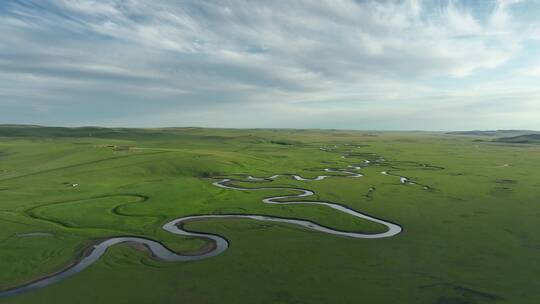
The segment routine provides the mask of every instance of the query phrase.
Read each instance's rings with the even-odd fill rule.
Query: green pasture
[[[291,190],[236,191],[214,187],[211,183],[224,177],[238,179],[234,184],[246,187],[293,187],[309,189],[317,193],[310,199],[340,203],[360,211],[402,225],[403,233],[388,239],[362,240],[333,236],[288,225],[235,219],[208,220],[186,224],[189,230],[220,234],[230,241],[230,248],[220,256],[196,262],[172,263],[157,261],[145,252],[124,244],[111,248],[100,261],[71,278],[34,292],[0,299],[0,303],[378,303],[480,304],[485,303],[540,303],[540,145],[493,142],[488,136],[414,132],[372,132],[317,130],[249,130],[182,128],[161,129],[51,128],[0,125],[0,290],[8,289],[50,274],[67,266],[94,240],[116,236],[139,236],[157,240],[179,252],[195,251],[206,245],[203,240],[173,235],[161,229],[162,225],[177,217],[199,214],[260,214],[308,219],[337,229],[375,233],[384,231],[384,226],[354,218],[322,206],[267,205],[260,201],[267,196],[297,193]],[[287,175],[270,182],[248,182],[244,176],[267,177],[276,174],[297,174],[303,176],[336,175],[322,181],[297,181]],[[363,163],[367,158],[373,165],[361,170],[363,177],[351,178],[344,174],[323,172],[324,168],[342,168]],[[401,184],[398,176],[407,176],[414,184]],[[377,166],[373,160],[384,158]]]

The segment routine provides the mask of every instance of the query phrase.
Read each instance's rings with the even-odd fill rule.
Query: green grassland
[[[166,129],[46,128],[31,126],[0,126],[0,290],[8,289],[59,270],[72,262],[90,242],[107,237],[130,235],[155,239],[180,252],[196,251],[206,245],[203,240],[173,235],[161,229],[163,224],[177,217],[196,214],[261,214],[308,219],[337,229],[377,233],[384,231],[384,226],[355,218],[322,206],[267,205],[260,201],[266,196],[295,193],[287,190],[235,191],[211,186],[215,178],[271,175],[285,173],[314,177],[325,173],[323,168],[342,168],[379,156],[386,160],[379,165],[365,168],[361,178],[336,177],[318,181],[298,181],[283,176],[272,182],[237,182],[243,186],[286,186],[315,190],[317,200],[337,202],[366,213],[402,225],[404,232],[388,239],[362,240],[335,236],[283,224],[228,219],[200,221],[187,224],[189,230],[220,234],[230,240],[230,248],[219,256],[195,262],[175,263],[157,261],[145,252],[126,245],[112,247],[99,261],[75,276],[40,290],[8,298],[0,298],[0,303],[423,303],[447,304],[500,303],[540,303],[540,145],[493,142],[491,137],[419,132],[375,132],[304,130],[252,130],[177,128]],[[401,184],[398,177],[382,175],[381,171],[409,177],[416,185]],[[37,232],[51,235],[23,235]]]

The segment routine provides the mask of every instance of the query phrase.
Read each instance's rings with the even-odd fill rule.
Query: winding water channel
[[[119,244],[129,244],[143,246],[154,258],[165,261],[176,262],[194,261],[209,258],[220,254],[229,248],[229,243],[224,237],[214,234],[195,232],[189,231],[183,228],[186,223],[196,221],[219,219],[247,219],[259,221],[290,224],[302,227],[306,229],[339,236],[361,239],[372,239],[385,238],[394,236],[402,231],[401,226],[360,212],[343,205],[337,203],[309,200],[297,200],[314,195],[314,191],[292,187],[268,187],[246,188],[233,185],[233,179],[223,179],[213,183],[214,186],[226,189],[243,191],[280,190],[295,191],[299,194],[274,196],[263,199],[262,202],[268,204],[308,204],[325,206],[350,215],[359,218],[386,226],[387,230],[381,233],[368,234],[356,232],[344,231],[327,227],[309,220],[263,215],[249,214],[194,215],[177,218],[163,225],[162,228],[168,232],[182,236],[202,238],[210,242],[211,246],[200,252],[192,254],[182,254],[171,250],[161,243],[157,241],[145,238],[130,236],[113,237],[97,242],[86,249],[84,254],[70,265],[64,269],[23,285],[0,292],[0,297],[7,297],[45,287],[65,279],[78,273],[99,260],[109,247]],[[298,175],[284,174],[263,178],[248,176],[247,179],[253,181],[270,181],[282,176],[288,175],[299,181],[315,181],[322,180],[331,176],[323,175],[312,178],[304,178]],[[349,166],[345,169],[325,169],[326,172],[345,174],[340,177],[354,178],[363,177],[361,173],[349,171],[361,169],[361,166]],[[296,199],[296,201],[283,201],[288,199]],[[369,161],[364,163],[364,167],[369,165]]]

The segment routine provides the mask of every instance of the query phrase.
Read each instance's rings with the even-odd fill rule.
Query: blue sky
[[[399,130],[540,129],[540,0],[404,1],[337,0],[333,1],[294,1],[86,0],[2,0],[0,4],[0,123],[23,123],[72,126],[89,125],[143,127],[174,126],[329,128]]]

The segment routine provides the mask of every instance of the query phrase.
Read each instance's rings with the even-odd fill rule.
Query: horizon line
[[[34,124],[0,123],[0,127],[25,127],[48,128],[56,128],[75,129],[92,128],[115,129],[206,129],[229,130],[284,130],[329,131],[347,131],[370,132],[415,132],[438,133],[465,132],[514,132],[518,131],[531,132],[540,132],[539,130],[527,129],[510,129],[506,128],[502,129],[478,129],[456,130],[433,130],[411,129],[405,130],[383,129],[359,129],[337,128],[305,128],[283,127],[216,127],[194,126],[172,126],[150,127],[139,127],[117,126],[83,125],[74,126],[62,125],[48,125]]]

